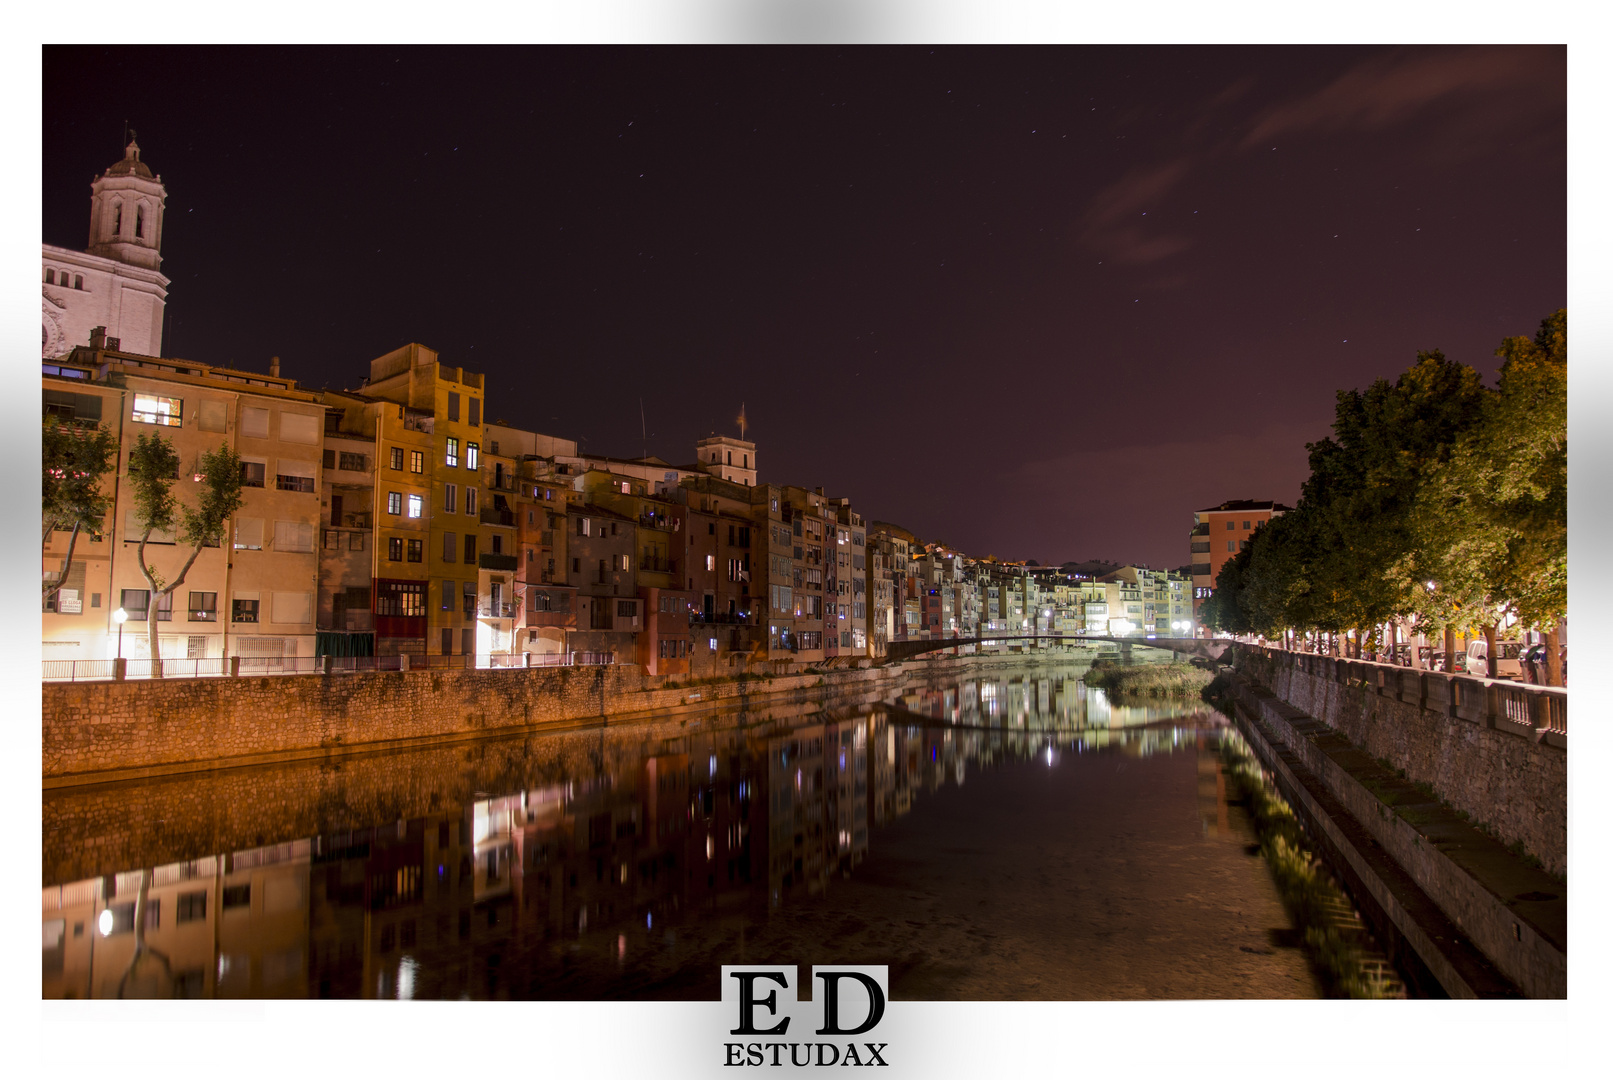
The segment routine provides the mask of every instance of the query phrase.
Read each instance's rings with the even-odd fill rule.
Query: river
[[[1319,991],[1239,805],[1229,804],[1216,746],[1227,720],[1203,704],[1121,706],[1079,680],[1084,667],[1041,666],[931,682],[881,704],[836,712],[811,702],[485,742],[44,792],[42,993],[48,998],[97,996],[490,999],[718,999],[724,963],[888,964],[893,999],[1055,1000],[1319,997]]]

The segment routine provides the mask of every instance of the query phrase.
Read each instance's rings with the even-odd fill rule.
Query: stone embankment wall
[[[1016,658],[947,657],[876,667],[774,677],[742,677],[719,683],[670,689],[637,666],[384,672],[45,684],[42,694],[42,780],[46,788],[160,776],[206,769],[307,759],[359,749],[383,750],[499,736],[714,707],[746,707],[746,703],[813,699],[832,709],[873,701],[895,686],[939,679],[964,671],[980,672],[1045,663],[1079,664],[1081,658]]]
[[[1566,691],[1508,684],[1331,657],[1238,646],[1236,668],[1267,688],[1280,700],[1336,730],[1369,755],[1404,773],[1408,780],[1429,785],[1442,801],[1484,826],[1506,843],[1519,843],[1553,875],[1567,874],[1566,802],[1567,798]]]

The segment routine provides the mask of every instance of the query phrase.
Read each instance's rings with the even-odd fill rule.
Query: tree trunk
[[[72,558],[80,528],[79,524],[75,523],[70,535],[66,553],[58,580],[44,589],[43,601],[48,601],[57,595],[63,587],[71,569]]]
[[[1560,620],[1545,633],[1545,669],[1547,686],[1566,686],[1564,667],[1560,651],[1561,633],[1564,621]]]
[[[1425,638],[1423,634],[1412,635],[1408,632],[1408,637],[1410,665],[1413,670],[1420,671],[1425,670],[1421,655],[1421,651]]]
[[[1453,626],[1447,626],[1444,630],[1445,669],[1447,674],[1454,672],[1456,651],[1455,646],[1455,630]]]
[[[1497,623],[1492,622],[1483,625],[1482,630],[1486,645],[1486,659],[1487,677],[1493,679],[1497,677],[1498,671],[1498,662],[1496,641]]]

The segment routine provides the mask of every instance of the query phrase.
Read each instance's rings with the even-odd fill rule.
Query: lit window
[[[478,468],[479,454],[479,445],[473,441],[466,444],[465,459],[465,466],[467,469],[474,470]]]
[[[445,460],[445,465],[449,467],[457,467],[459,463],[459,440],[454,437],[446,437]]]
[[[414,493],[408,496],[408,517],[413,518],[418,518],[422,517],[423,511],[423,497]]]
[[[404,450],[400,447],[392,447],[390,450],[390,469],[402,471],[404,463]]]
[[[394,515],[402,514],[402,494],[398,492],[387,492],[387,513]]]
[[[169,426],[181,426],[182,399],[157,396],[137,393],[134,397],[132,420],[136,422]]]
[[[715,555],[708,554],[705,558],[706,568],[707,571],[715,571]]]
[[[423,464],[424,456],[423,451],[410,451],[410,472],[417,474],[423,473]]]

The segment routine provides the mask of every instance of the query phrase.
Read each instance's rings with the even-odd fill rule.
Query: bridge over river
[[[1122,660],[1130,661],[1133,647],[1164,650],[1178,655],[1185,654],[1219,659],[1232,642],[1213,639],[1091,635],[1063,636],[1043,635],[993,635],[988,637],[948,638],[889,642],[883,664],[898,662],[929,652],[966,646],[979,646],[1002,643],[1030,643],[1055,647],[1078,646],[1101,642],[1115,643],[1120,646]]]

